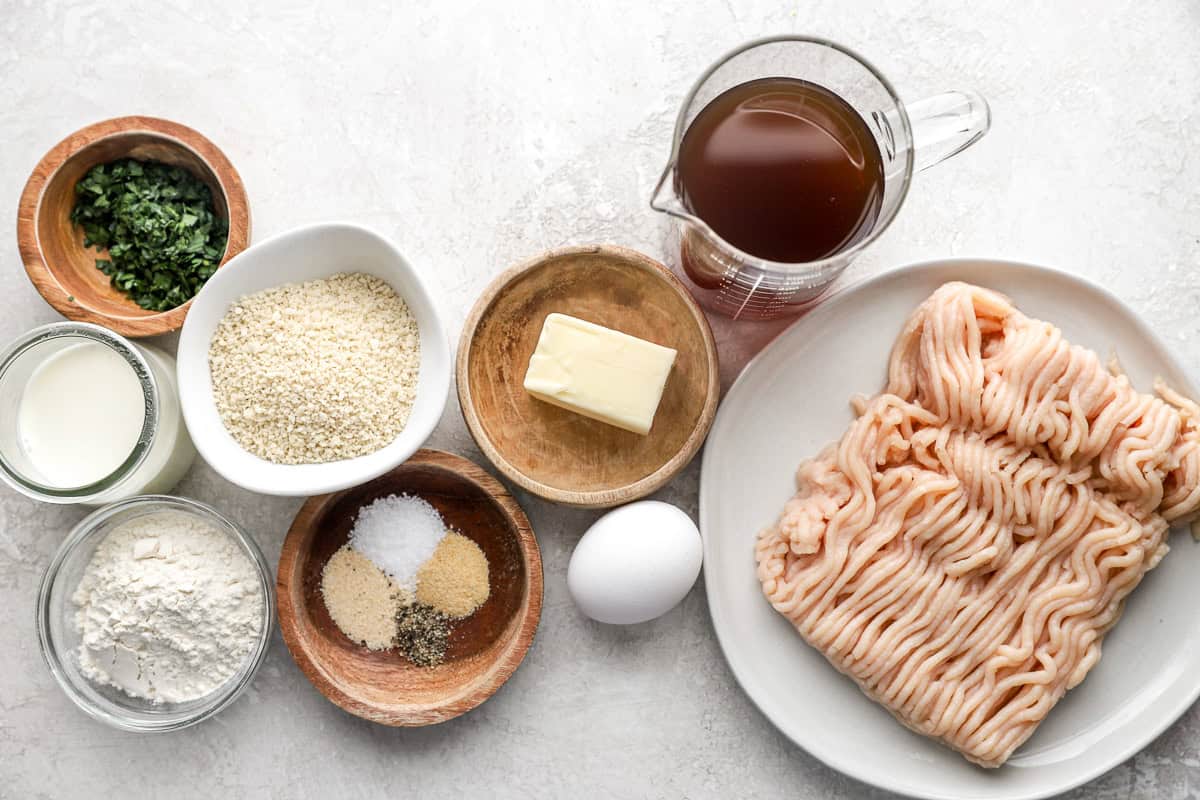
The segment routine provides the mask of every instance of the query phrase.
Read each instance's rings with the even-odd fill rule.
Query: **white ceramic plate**
[[[201,456],[226,479],[247,489],[264,494],[294,496],[316,495],[341,490],[373,479],[408,459],[428,438],[441,417],[451,386],[449,343],[434,304],[418,273],[389,241],[367,228],[345,223],[324,223],[301,228],[272,237],[243,251],[218,270],[193,301],[181,333],[178,350],[177,371],[182,411],[188,430]],[[407,424],[397,438],[378,451],[360,457],[321,464],[285,465],[268,462],[242,449],[225,428],[216,409],[207,359],[209,344],[217,326],[232,302],[247,294],[288,283],[324,278],[341,271],[373,274],[390,284],[406,302],[419,327],[421,358],[416,399]]]
[[[842,433],[851,416],[847,402],[854,392],[874,393],[883,386],[890,347],[908,313],[944,281],[965,280],[1004,292],[1027,314],[1058,324],[1070,341],[1106,355],[1115,350],[1135,386],[1147,391],[1156,375],[1195,397],[1185,372],[1139,318],[1108,292],[1076,277],[1043,268],[1008,262],[952,260],[917,265],[884,274],[844,290],[793,324],[747,366],[722,403],[704,452],[700,497],[706,589],[714,626],[731,669],[752,700],[785,735],[828,765],[867,783],[910,796],[951,800],[1011,800],[1048,797],[1081,784],[1131,757],[1178,718],[1200,696],[1200,548],[1184,533],[1173,531],[1170,553],[1130,596],[1123,618],[1105,639],[1102,659],[1080,686],[1066,695],[1025,745],[998,771],[975,767],[947,747],[908,731],[824,660],[764,599],[755,576],[753,544],[757,530],[772,522],[793,492],[796,466]]]

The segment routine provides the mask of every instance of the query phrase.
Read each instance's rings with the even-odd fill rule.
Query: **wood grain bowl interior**
[[[229,222],[229,236],[221,264],[248,246],[250,214],[240,177],[219,149],[197,132],[168,121],[132,116],[103,122],[78,131],[51,150],[34,170],[22,196],[18,216],[18,239],[23,261],[36,288],[51,305],[69,319],[99,323],[128,336],[156,335],[181,327],[189,303],[165,312],[145,310],[111,285],[109,277],[95,267],[95,261],[107,252],[83,245],[84,232],[69,219],[75,200],[74,186],[93,166],[123,158],[157,161],[186,169],[206,184],[212,195],[215,213]]]
[[[335,704],[356,715],[389,725],[424,725],[454,717],[485,701],[511,674],[523,659],[539,620],[542,596],[542,574],[538,546],[524,513],[500,483],[471,461],[441,451],[421,450],[402,466],[364,485],[330,495],[309,498],[295,519],[283,546],[278,575],[279,619],[287,645],[310,681]],[[449,525],[478,544],[489,561],[490,597],[473,615],[454,624],[445,664],[431,668],[415,667],[395,649],[374,652],[344,636],[330,617],[320,591],[321,573],[330,556],[347,541],[359,508],[382,496],[404,493],[420,496],[437,508]]]
[[[687,464],[703,441],[715,413],[719,388],[716,348],[707,321],[686,290],[666,268],[644,255],[620,247],[594,246],[557,250],[503,274],[486,290],[468,319],[460,345],[457,374],[460,400],[468,426],[484,453],[512,480],[539,495],[558,502],[602,508],[631,500],[656,490]],[[524,376],[547,314],[558,311],[678,350],[651,432],[643,437],[532,398],[523,388]]]

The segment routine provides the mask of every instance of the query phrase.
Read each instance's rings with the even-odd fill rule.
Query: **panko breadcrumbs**
[[[280,464],[320,463],[356,457],[379,450],[397,437],[407,422],[414,401],[420,366],[420,343],[417,325],[404,300],[382,279],[362,273],[340,273],[327,278],[276,287],[243,297],[229,308],[213,335],[208,356],[215,400],[221,420],[241,447],[262,458]]]

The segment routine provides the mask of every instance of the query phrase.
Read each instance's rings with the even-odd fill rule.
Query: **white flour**
[[[77,607],[76,623],[82,638],[78,655],[83,674],[95,682],[116,687],[131,695],[157,702],[184,703],[212,692],[238,671],[256,644],[261,629],[264,599],[253,562],[225,532],[189,515],[167,511],[136,518],[117,527],[99,544],[72,599]]]

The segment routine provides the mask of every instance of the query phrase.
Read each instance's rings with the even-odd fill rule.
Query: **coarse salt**
[[[440,513],[426,501],[418,497],[402,494],[379,498],[360,509],[350,536],[350,546],[369,559],[393,579],[396,584],[410,593],[416,593],[417,572],[433,555],[446,532],[446,525]]]

